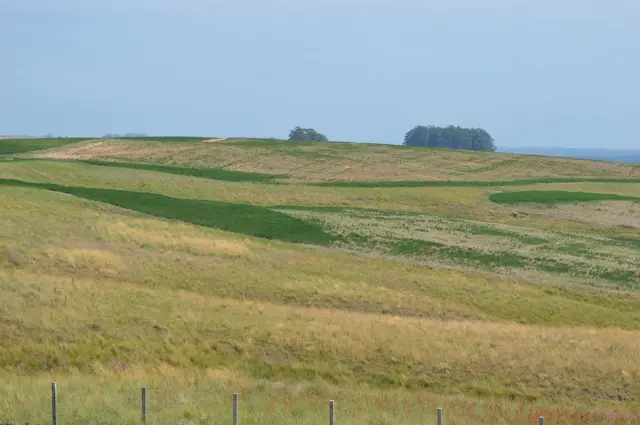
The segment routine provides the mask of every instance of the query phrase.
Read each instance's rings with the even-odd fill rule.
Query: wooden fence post
[[[334,425],[335,423],[335,415],[334,404],[334,400],[330,400],[329,407],[329,425]]]
[[[51,390],[52,394],[51,398],[52,414],[52,423],[53,425],[57,425],[58,414],[57,413],[57,387],[56,382],[52,382]]]
[[[438,408],[437,411],[437,425],[443,425],[443,419],[442,408]]]
[[[238,393],[234,393],[233,396],[233,425],[238,425]]]
[[[147,419],[147,391],[146,387],[142,387],[142,425],[146,425]]]

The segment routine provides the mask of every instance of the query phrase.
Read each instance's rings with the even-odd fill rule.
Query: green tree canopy
[[[298,126],[289,132],[289,141],[297,140],[295,141],[328,141],[327,137],[324,135],[311,128],[302,128]]]
[[[411,146],[419,146],[443,148],[472,150],[477,151],[488,151],[492,152],[496,150],[494,140],[485,129],[475,128],[465,128],[450,125],[446,127],[428,126],[417,126],[407,132],[404,141],[404,145]]]

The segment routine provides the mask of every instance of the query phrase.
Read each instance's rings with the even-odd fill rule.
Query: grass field
[[[246,172],[290,175],[289,180],[302,182],[431,181],[451,180],[462,181],[484,181],[565,178],[586,179],[590,178],[607,179],[640,178],[640,167],[626,164],[558,158],[448,150],[418,149],[400,146],[348,143],[288,142],[276,140],[225,140],[212,143],[189,141],[177,144],[173,141],[144,140],[107,140],[91,141],[35,154],[45,158],[111,160],[121,162],[137,162],[179,166],[214,168]]]
[[[0,162],[0,374],[0,424],[48,423],[50,380],[59,382],[61,423],[139,423],[139,387],[149,386],[151,423],[207,424],[229,423],[231,393],[241,393],[241,424],[306,424],[326,421],[328,399],[336,399],[338,424],[435,424],[435,408],[444,407],[447,424],[533,424],[541,414],[552,424],[640,424],[640,236],[640,187],[632,167],[591,161],[559,162],[567,160],[368,145],[296,143],[242,139],[203,143],[198,139],[168,138],[164,140],[87,141],[33,152]],[[342,176],[365,183],[334,184],[326,155],[339,162],[358,158],[361,168]],[[411,166],[463,183],[445,183],[414,175]],[[427,184],[386,183],[380,186],[366,181],[420,181]],[[299,170],[287,161],[310,161]]]

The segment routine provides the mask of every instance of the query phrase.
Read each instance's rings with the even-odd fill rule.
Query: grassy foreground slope
[[[64,423],[138,423],[139,386],[149,386],[154,423],[226,424],[231,416],[221,411],[234,391],[240,391],[242,424],[296,424],[325,422],[327,399],[336,399],[340,424],[433,424],[435,406],[443,406],[449,424],[495,423],[512,424],[535,423],[540,415],[555,424],[639,424],[640,400],[640,293],[637,289],[640,267],[639,210],[640,184],[633,182],[556,182],[454,187],[337,187],[303,184],[291,169],[270,161],[270,174],[292,174],[299,184],[280,184],[243,174],[208,172],[199,176],[157,166],[168,149],[182,149],[183,166],[201,165],[188,157],[212,146],[266,156],[265,161],[298,149],[305,154],[319,146],[245,140],[208,143],[185,139],[161,142],[147,141],[84,142],[45,154],[107,148],[113,143],[147,148],[144,157],[121,155],[118,161],[144,164],[134,166],[57,160],[0,161],[0,368],[0,423],[44,423],[47,419],[47,382],[58,379]],[[618,178],[616,164],[587,163],[575,177]],[[356,156],[365,164],[380,164],[365,145],[358,154],[350,144],[333,144],[337,157]],[[574,192],[599,194],[559,204],[535,202]],[[496,195],[528,200],[524,203],[494,203]],[[461,178],[464,165],[441,171]],[[607,168],[607,177],[587,165]],[[537,173],[559,177],[552,168]]]
[[[91,141],[36,154],[44,158],[94,159],[217,168],[238,171],[289,175],[291,181],[423,181],[436,180],[485,181],[559,177],[602,178],[640,178],[640,168],[632,165],[573,159],[435,149],[429,149],[387,145],[348,143],[291,142],[276,140],[225,140],[213,142],[168,142],[143,140],[105,140]]]
[[[306,380],[316,377],[339,386],[363,384],[420,389],[430,392],[492,396],[509,395],[544,399],[568,396],[582,401],[632,398],[637,393],[640,371],[634,356],[639,351],[640,299],[637,295],[591,294],[575,290],[557,290],[488,280],[480,276],[450,271],[433,271],[419,266],[257,240],[189,225],[148,218],[137,213],[42,190],[3,187],[2,196],[3,245],[1,351],[2,365],[6,370],[63,372],[76,369],[86,374],[101,368],[168,366],[193,370],[224,367],[255,378]]]

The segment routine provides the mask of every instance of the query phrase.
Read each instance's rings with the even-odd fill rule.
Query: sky
[[[455,125],[485,128],[500,146],[538,146],[640,148],[640,136],[636,122],[640,111],[640,0],[627,0],[304,0],[0,0],[0,135],[63,136],[98,137],[108,133],[141,132],[146,134],[224,137],[286,137],[293,126],[311,127],[338,141],[401,143],[405,132],[417,125]]]

